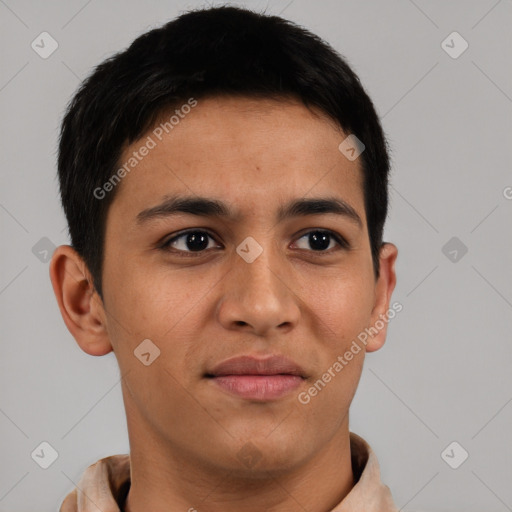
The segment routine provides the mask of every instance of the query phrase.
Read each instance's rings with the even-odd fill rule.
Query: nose
[[[222,285],[222,291],[217,310],[218,319],[224,328],[231,330],[240,330],[262,336],[270,335],[272,331],[287,332],[296,326],[300,317],[300,298],[293,285],[291,273],[278,253],[278,248],[271,248],[269,243],[257,258],[250,263],[246,261],[236,253],[233,267],[224,277]]]

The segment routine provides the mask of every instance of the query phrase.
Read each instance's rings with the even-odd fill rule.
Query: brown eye
[[[343,248],[348,248],[348,243],[339,235],[329,230],[312,230],[300,237],[299,241],[304,239],[306,247],[298,247],[302,249],[310,249],[315,252],[332,252],[326,250],[337,246]]]
[[[172,250],[185,253],[198,253],[203,252],[210,247],[210,240],[214,240],[212,236],[208,232],[201,230],[189,230],[167,240],[161,247],[163,249]]]

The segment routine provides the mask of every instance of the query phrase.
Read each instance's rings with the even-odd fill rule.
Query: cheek
[[[345,417],[356,390],[361,375],[365,353],[364,345],[357,338],[370,323],[374,294],[374,282],[371,274],[360,268],[339,272],[323,282],[322,288],[309,287],[308,301],[313,309],[322,332],[318,339],[324,340],[323,363],[303,398],[303,403],[311,401],[304,406],[321,411],[320,415],[325,419],[325,425],[339,424]]]
[[[166,381],[168,386],[173,387],[165,370],[169,372],[184,385],[197,359],[189,354],[196,354],[198,336],[211,313],[205,301],[205,290],[209,290],[216,282],[206,283],[196,279],[192,282],[182,273],[165,270],[161,272],[149,271],[149,267],[140,267],[137,271],[121,271],[117,269],[111,273],[105,295],[106,303],[111,314],[109,318],[109,335],[122,372],[145,369],[147,373],[139,375],[141,379],[152,379],[151,389],[158,389],[159,379]],[[136,356],[149,351],[159,355],[147,369]],[[159,377],[157,368],[163,372]],[[122,279],[121,275],[127,275],[127,279]]]
[[[364,278],[362,273],[350,275],[346,274],[333,276],[329,279],[322,279],[321,286],[316,287],[312,285],[307,287],[308,291],[305,301],[309,305],[328,339],[335,339],[334,344],[338,350],[342,348],[344,344],[349,343],[367,326],[370,321],[373,304],[373,296],[374,290],[372,281]]]
[[[160,338],[177,324],[199,301],[202,293],[196,282],[192,288],[188,280],[184,281],[181,277],[176,278],[171,274],[152,272],[140,268],[135,270],[121,273],[127,278],[123,278],[120,271],[112,272],[108,288],[109,292],[106,303],[114,318],[130,332],[132,336],[152,338],[150,337]]]

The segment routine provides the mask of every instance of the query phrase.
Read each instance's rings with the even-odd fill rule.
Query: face
[[[260,458],[259,467],[266,471],[295,467],[320,452],[347,432],[348,411],[362,371],[364,347],[349,361],[343,357],[360,334],[388,309],[389,282],[381,287],[374,277],[365,212],[360,158],[350,162],[337,147],[347,136],[322,115],[315,115],[299,102],[230,98],[203,99],[160,141],[152,131],[125,150],[120,162],[126,162],[151,136],[156,144],[122,180],[107,217],[103,277],[105,321],[109,340],[120,365],[131,443],[141,436],[165,450],[216,468],[240,469],[240,456],[249,450]],[[335,364],[341,355],[345,362],[340,370]]]

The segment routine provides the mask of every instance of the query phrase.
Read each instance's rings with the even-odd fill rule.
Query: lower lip
[[[281,398],[297,388],[303,380],[300,376],[280,374],[281,375],[230,375],[215,377],[210,379],[223,389],[242,398],[262,401]]]

